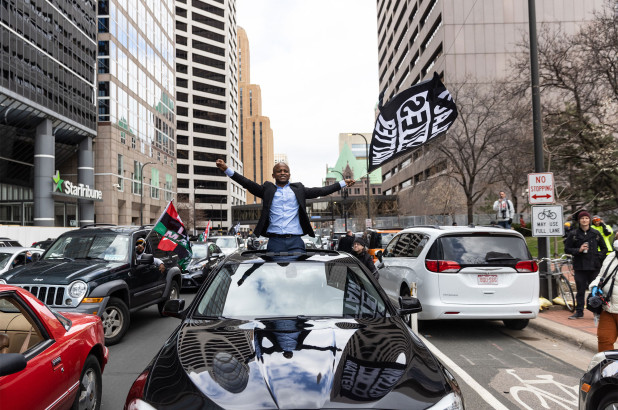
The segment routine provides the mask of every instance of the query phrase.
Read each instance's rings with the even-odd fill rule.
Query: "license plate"
[[[478,284],[481,285],[498,285],[498,275],[478,275]]]

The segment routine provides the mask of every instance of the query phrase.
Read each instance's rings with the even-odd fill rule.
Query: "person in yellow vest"
[[[613,231],[611,227],[605,224],[600,216],[594,215],[592,219],[593,224],[592,228],[596,229],[601,235],[607,247],[607,254],[608,254],[614,251],[612,244]]]

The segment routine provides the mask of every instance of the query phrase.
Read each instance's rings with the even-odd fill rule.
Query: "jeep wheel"
[[[118,343],[122,338],[128,329],[130,322],[130,316],[128,308],[124,302],[120,298],[111,297],[101,316],[104,330],[105,342],[107,346]]]
[[[162,314],[165,303],[169,300],[176,299],[178,299],[180,293],[179,286],[177,282],[173,280],[171,284],[171,288],[169,293],[168,298],[163,301],[158,303],[158,310],[161,316],[163,316]]]

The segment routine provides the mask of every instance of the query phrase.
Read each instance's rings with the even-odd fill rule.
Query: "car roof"
[[[420,225],[406,228],[400,231],[400,233],[422,232],[439,236],[460,233],[476,233],[476,234],[485,232],[491,234],[500,234],[524,237],[520,233],[514,230],[501,228],[502,227],[493,227],[472,225],[462,226],[450,226],[428,225]]]
[[[0,252],[5,253],[14,253],[26,250],[34,251],[39,252],[44,251],[43,249],[31,247],[20,247],[13,246],[9,247],[0,247]]]
[[[226,262],[239,263],[255,263],[257,260],[262,261],[285,262],[310,260],[312,261],[329,262],[337,260],[351,259],[357,261],[357,259],[347,253],[334,250],[312,249],[307,249],[306,252],[284,253],[275,253],[264,250],[253,250],[237,251],[231,254],[227,257]]]
[[[71,230],[62,234],[62,236],[69,234],[82,234],[86,235],[94,231],[101,231],[118,233],[125,234],[130,234],[141,230],[146,231],[150,231],[152,228],[152,226],[120,226],[109,224],[100,224],[98,225],[88,225],[75,230]]]

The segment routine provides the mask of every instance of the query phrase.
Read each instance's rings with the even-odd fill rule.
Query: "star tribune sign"
[[[56,193],[77,198],[93,200],[102,200],[102,191],[90,188],[90,186],[79,183],[77,185],[67,180],[63,180],[60,176],[59,171],[56,171],[56,175],[52,176],[53,184],[53,193]]]

